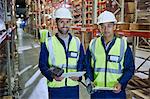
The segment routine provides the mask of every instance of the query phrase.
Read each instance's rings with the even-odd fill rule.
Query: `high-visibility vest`
[[[108,87],[113,88],[114,86],[118,81],[118,80],[122,75],[122,71],[124,68],[123,64],[124,60],[124,55],[127,47],[127,43],[124,39],[118,38],[116,38],[116,40],[114,44],[111,48],[107,55],[106,56],[105,50],[102,44],[101,37],[94,39],[90,42],[89,50],[90,49],[92,57],[91,61],[91,65],[94,69],[94,84],[99,87]]]
[[[43,43],[47,40],[45,39],[48,38],[48,30],[47,29],[43,29],[41,30],[40,31],[40,42]]]
[[[67,54],[67,55],[66,57],[66,53],[65,50],[63,46],[60,42],[55,35],[51,37],[46,40],[46,46],[48,50],[49,54],[48,63],[49,61],[49,66],[53,66],[51,65],[57,66],[64,69],[64,73],[71,72],[76,72],[77,70],[77,63],[79,58],[80,46],[80,42],[79,38],[75,37],[72,37],[72,38],[68,47],[69,48]],[[78,85],[78,82],[76,81],[74,81],[68,78],[63,79],[60,83],[60,81],[56,81],[54,78],[52,82],[48,81],[48,86],[51,87],[62,87],[66,86],[67,83],[67,86],[74,86]],[[67,70],[65,69],[68,68]],[[66,84],[64,83],[67,82]],[[67,57],[68,56],[68,59]]]

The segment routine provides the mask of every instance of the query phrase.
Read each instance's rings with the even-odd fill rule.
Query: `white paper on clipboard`
[[[60,76],[62,77],[67,78],[74,76],[75,77],[81,77],[82,76],[87,72],[83,71],[81,72],[74,72],[64,73]]]
[[[115,88],[107,87],[94,87],[93,90],[117,90]]]

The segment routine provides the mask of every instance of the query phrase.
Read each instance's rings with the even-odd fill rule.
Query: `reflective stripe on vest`
[[[90,62],[94,64],[92,64],[94,67],[93,67],[95,70],[95,64],[96,60],[94,53],[95,53],[95,49],[96,39],[93,39],[90,43],[89,48],[91,52],[91,55],[93,60],[90,60],[93,62]]]
[[[108,54],[108,56],[107,56],[106,56],[105,51],[102,45],[101,38],[96,38],[98,39],[92,40],[92,42],[90,44],[90,49],[92,57],[91,64],[93,66],[95,73],[94,72],[94,77],[95,81],[93,82],[97,85],[95,86],[101,86],[99,87],[103,86],[104,88],[105,82],[105,72],[107,72],[106,82],[106,86],[111,87],[113,87],[115,83],[116,83],[118,78],[122,75],[123,63],[124,57],[124,53],[126,49],[126,42],[122,39],[117,38],[114,45],[113,45]],[[120,46],[116,46],[119,44],[120,44]],[[107,65],[107,70],[106,67],[106,63]],[[108,58],[106,60],[106,57]],[[109,56],[109,59],[108,57]]]
[[[120,74],[122,73],[121,70],[113,69],[107,68],[107,72],[111,73]],[[105,68],[95,68],[95,72],[105,72]],[[120,68],[119,67],[119,69],[120,69]]]
[[[66,56],[64,48],[60,42],[57,38],[56,36],[52,36],[52,37],[46,40],[46,45],[49,52],[49,64],[50,66],[53,65],[57,66],[64,69],[65,74],[66,72],[66,68],[67,66],[66,61],[67,63],[66,58]],[[80,42],[78,38],[74,37],[73,36],[71,40],[68,48],[69,48],[70,55],[77,55],[77,57],[68,57],[68,72],[75,72],[77,69],[76,64],[77,66],[77,62],[79,58],[79,56]],[[51,87],[64,87],[65,85],[65,79],[60,82],[56,81],[53,78],[53,82],[48,82],[48,86]],[[70,80],[72,79],[67,79],[67,86],[74,86],[78,85],[78,82],[76,81]],[[72,52],[76,52],[76,54],[71,54]]]
[[[44,30],[40,30],[40,42],[43,42],[41,43],[45,42],[46,38],[48,38],[48,30],[46,29],[42,29]]]
[[[53,49],[52,42],[52,38],[51,36],[48,40],[48,42],[47,47],[50,55],[51,55],[50,59],[52,64],[55,65],[56,65],[55,62],[56,64],[55,59]]]

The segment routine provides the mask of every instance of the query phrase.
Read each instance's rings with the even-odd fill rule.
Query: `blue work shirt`
[[[122,89],[123,91],[126,87],[128,82],[131,78],[134,73],[135,67],[134,61],[131,49],[127,44],[127,48],[125,52],[123,65],[124,67],[122,74],[122,75],[118,80],[118,82],[122,85]],[[91,67],[91,60],[92,58],[91,53],[89,49],[89,47],[86,52],[86,77],[87,77],[92,81],[94,81],[94,68]],[[110,50],[114,44],[116,40],[116,38],[115,36],[111,42],[110,43],[108,47],[107,45],[107,49],[106,51],[106,46],[103,36],[101,39],[103,47],[104,47],[106,55],[108,55],[107,52],[108,54]]]
[[[43,43],[41,44],[41,48],[39,60],[39,67],[41,71],[41,72],[49,81],[53,81],[52,75],[51,74],[49,70],[49,66],[48,61],[49,53],[46,47],[46,45],[47,44]],[[77,63],[77,71],[83,71],[84,68],[83,63],[84,58],[85,54],[84,56],[84,50],[82,44],[80,44],[80,52],[79,59]],[[64,41],[60,38],[59,39],[58,34],[56,34],[57,39],[58,39],[64,48],[66,54],[66,58],[68,58],[66,48]],[[72,38],[72,36],[69,32],[69,44],[71,40]],[[61,54],[60,52],[60,56],[61,58]],[[80,79],[81,81],[81,78]]]

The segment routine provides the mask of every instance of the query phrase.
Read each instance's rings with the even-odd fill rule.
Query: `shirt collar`
[[[102,35],[101,40],[103,45],[106,51],[107,51],[112,47],[115,42],[116,38],[116,36],[114,36],[112,40],[106,45],[105,40],[104,42],[104,37]]]
[[[58,36],[58,33],[56,33],[55,35],[59,40],[63,40]],[[72,39],[72,35],[69,33],[68,32],[69,37],[69,41]]]

